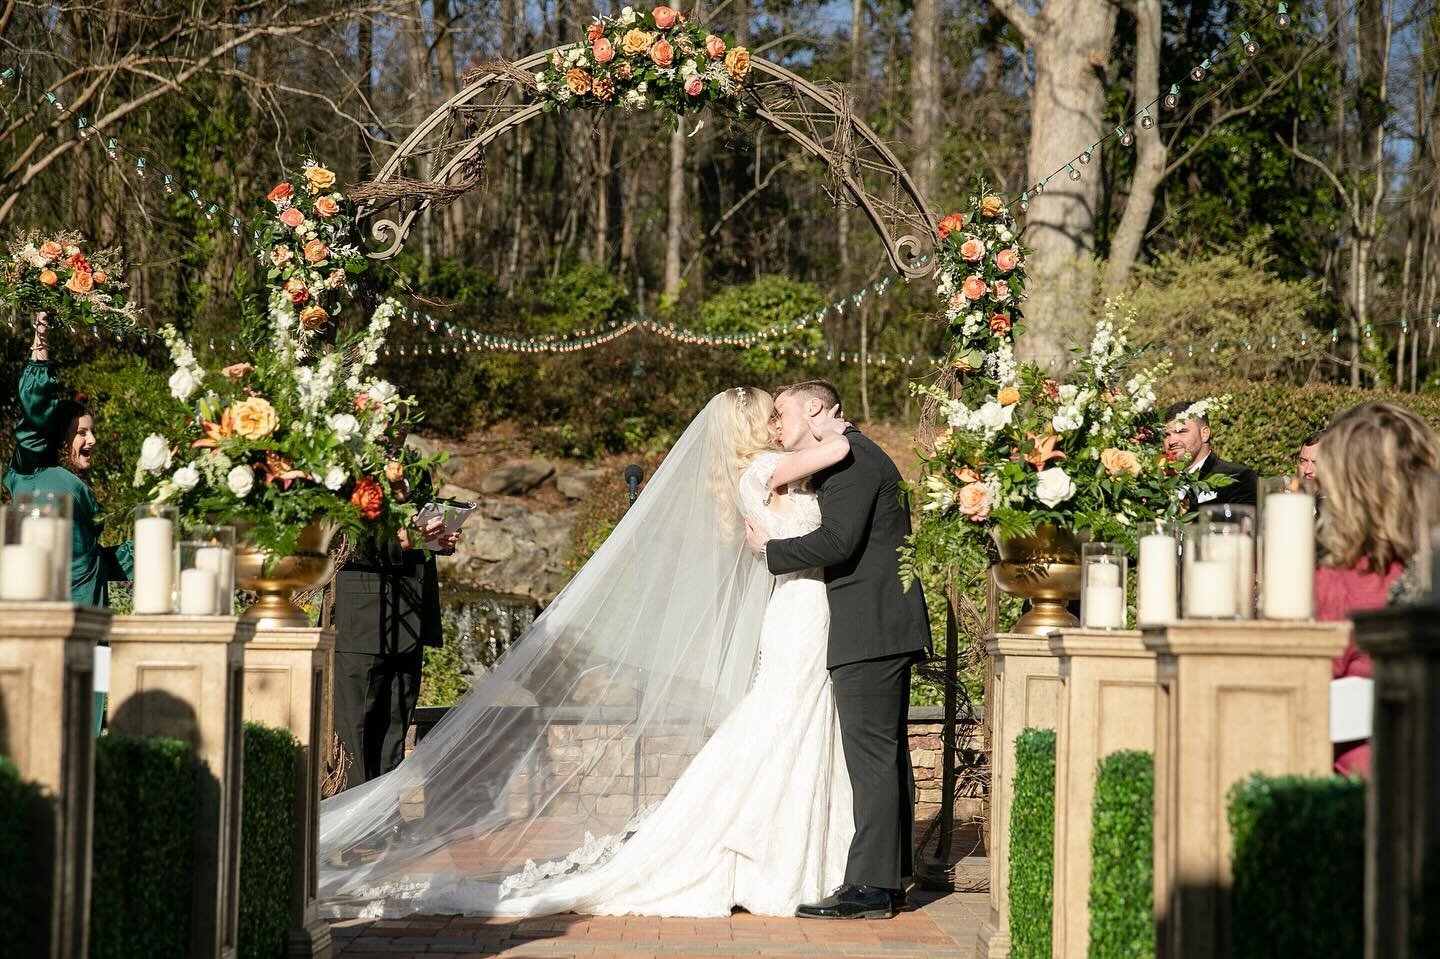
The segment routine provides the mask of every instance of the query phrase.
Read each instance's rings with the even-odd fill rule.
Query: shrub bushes
[[[1151,753],[1139,751],[1119,751],[1104,758],[1098,766],[1092,818],[1089,945],[1088,954],[1095,959],[1147,959],[1154,956],[1153,882],[1154,762]]]
[[[191,746],[183,741],[159,737],[129,737],[109,735],[96,740],[96,752],[90,957],[94,959],[185,959],[189,949],[193,852],[198,776]]]
[[[1049,959],[1052,950],[1053,856],[1056,750],[1055,730],[1026,729],[1017,737],[1014,794],[1010,825],[1010,867],[1009,888],[1012,955],[1015,959]]]
[[[1235,784],[1230,791],[1228,815],[1234,842],[1233,881],[1231,896],[1231,954],[1237,959],[1270,959],[1277,956],[1304,956],[1313,959],[1350,959],[1363,954],[1364,853],[1366,822],[1364,781],[1335,777],[1270,777],[1256,774]]]
[[[0,849],[4,850],[5,867],[0,870],[0,926],[16,956],[44,955],[47,948],[53,856],[53,803],[39,785],[23,779],[17,766],[7,757],[0,755]]]
[[[296,773],[299,745],[288,730],[271,728],[255,722],[246,722],[243,731],[243,781],[238,946],[239,959],[280,959],[286,954],[294,816]]]

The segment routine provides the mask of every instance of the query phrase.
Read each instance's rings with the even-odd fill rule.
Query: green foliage
[[[0,849],[5,850],[5,866],[0,871],[0,928],[4,928],[8,947],[17,956],[37,956],[45,954],[48,941],[54,813],[52,801],[37,784],[24,780],[13,761],[0,754]]]
[[[240,959],[281,959],[286,953],[294,823],[294,804],[300,745],[288,730],[272,728],[249,721],[243,727],[243,778],[239,902],[238,952]]]
[[[1366,821],[1364,781],[1337,777],[1272,777],[1256,774],[1235,784],[1230,790],[1228,815],[1234,846],[1231,898],[1231,954],[1238,959],[1272,959],[1277,956],[1347,959],[1363,954],[1364,856]]]
[[[628,491],[622,473],[611,471],[594,482],[578,504],[575,519],[570,532],[570,545],[566,563],[571,572],[577,572],[602,544],[626,512]],[[645,461],[642,465],[646,476],[651,476],[661,461],[657,458]]]
[[[769,276],[750,284],[731,287],[708,299],[699,309],[696,326],[703,330],[717,332],[738,332],[753,331],[806,317],[827,304],[814,285],[779,276]],[[773,384],[788,366],[784,358],[776,355],[769,344],[750,348],[739,354],[738,370],[749,383]],[[820,322],[809,321],[805,327],[773,342],[796,348],[815,349],[823,345],[823,337]]]
[[[442,622],[442,645],[438,647],[426,647],[423,652],[422,676],[417,705],[422,706],[451,706],[469,690],[469,683],[463,674],[463,662],[460,644],[459,623],[454,617],[446,616]]]
[[[1056,751],[1055,730],[1026,729],[1018,735],[1015,746],[1015,776],[1010,828],[1010,877],[1009,886],[1012,956],[1016,959],[1049,959],[1052,951],[1053,863]]]
[[[91,932],[91,959],[184,959],[189,953],[193,849],[195,837],[198,774],[192,747],[183,741],[159,737],[130,737],[107,735],[96,741]]]
[[[1089,946],[1088,954],[1095,959],[1149,959],[1154,956],[1155,935],[1153,914],[1154,794],[1154,760],[1150,752],[1122,751],[1108,755],[1098,765],[1092,819]]]

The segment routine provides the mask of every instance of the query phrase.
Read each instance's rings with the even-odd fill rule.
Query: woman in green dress
[[[71,600],[81,605],[106,606],[108,580],[129,580],[133,573],[133,542],[117,547],[100,546],[100,506],[85,477],[93,463],[97,440],[93,418],[82,403],[61,398],[54,364],[49,360],[48,324],[44,314],[37,314],[30,358],[20,376],[18,391],[22,415],[16,430],[15,449],[2,479],[12,498],[20,494],[41,491],[57,491],[70,495],[73,505],[73,538],[71,564]]]

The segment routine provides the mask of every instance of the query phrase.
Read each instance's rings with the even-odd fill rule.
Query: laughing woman
[[[106,606],[108,580],[130,580],[133,571],[132,542],[115,548],[100,546],[99,503],[85,478],[92,465],[97,441],[92,414],[79,401],[62,399],[54,365],[49,359],[47,319],[37,313],[30,357],[20,376],[18,391],[22,415],[16,430],[14,452],[3,477],[10,496],[34,492],[62,492],[70,495],[73,505],[73,535],[71,565],[71,600],[82,605]]]

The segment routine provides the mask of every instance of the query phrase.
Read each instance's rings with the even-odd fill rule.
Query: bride
[[[715,396],[680,438],[644,492],[593,557],[502,660],[393,772],[321,803],[319,884],[324,911],[331,916],[396,916],[414,913],[528,916],[562,913],[726,917],[736,905],[756,914],[788,916],[842,884],[853,827],[851,793],[825,661],[829,614],[825,585],[818,569],[773,578],[745,546],[746,515],[780,537],[801,535],[820,525],[819,504],[799,481],[844,459],[850,447],[834,411],[814,428],[814,445],[788,454],[775,450],[769,393],[741,386]]]

